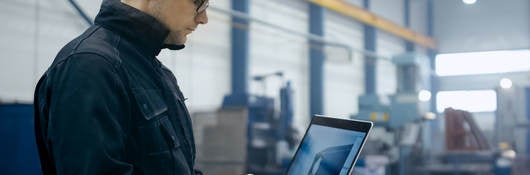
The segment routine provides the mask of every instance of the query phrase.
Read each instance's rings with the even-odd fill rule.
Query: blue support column
[[[398,166],[399,164],[399,170],[398,175],[406,175],[410,170],[408,169],[410,156],[412,151],[412,146],[401,145],[399,150],[400,152],[399,161]],[[398,77],[398,81],[403,81],[400,83],[404,86],[398,87],[398,93],[415,93],[416,89],[415,87],[416,82],[411,78],[416,76],[415,73],[408,71],[412,74],[406,74],[399,78]],[[404,26],[408,28],[411,26],[410,21],[410,0],[404,0]],[[414,49],[414,45],[411,41],[404,39],[405,44],[406,52],[414,52],[415,48]],[[406,69],[412,69],[412,66],[406,66]],[[405,69],[405,65],[401,65],[404,69]],[[395,109],[392,111],[400,111]],[[421,133],[422,136],[425,133]]]
[[[367,56],[365,55],[364,63],[365,83],[365,95],[375,95],[377,87],[376,86],[376,60],[377,59],[372,56]],[[365,50],[370,51],[375,53],[376,51],[376,42],[377,38],[376,33],[376,29],[372,26],[365,24],[364,25],[364,44]],[[369,10],[370,6],[370,0],[364,0],[364,1],[363,5],[365,9]]]
[[[436,67],[436,59],[437,51],[429,48],[428,52],[428,56],[430,60],[431,75],[430,80],[431,93],[430,108],[431,112],[438,115],[437,106],[437,94],[439,90],[439,82],[438,77],[435,73]],[[427,0],[427,34],[430,38],[434,36],[434,27],[433,0]],[[440,126],[439,125],[443,117],[439,116],[430,123],[431,133],[431,138],[435,138],[441,136]],[[432,139],[433,150],[440,151],[444,149],[442,145],[438,139]]]
[[[404,3],[404,19],[405,27],[410,28],[411,26],[411,20],[410,15],[411,11],[410,6],[410,0],[405,0]],[[414,43],[408,40],[405,40],[406,50],[408,52],[413,52],[415,51],[415,47]]]
[[[529,123],[530,121],[530,88],[525,88],[526,106],[525,104],[526,111],[527,123]],[[527,128],[526,133],[527,133],[526,138],[526,156],[530,156],[530,128]]]
[[[324,48],[321,42],[312,40],[308,42],[310,42],[310,54],[309,52],[310,60],[309,66],[310,68],[310,88],[309,86],[310,94],[310,112],[311,116],[315,114],[323,114],[323,80],[323,73],[325,56],[323,50]],[[324,11],[323,7],[311,3],[309,11],[309,32],[314,35],[320,36],[324,36]]]
[[[248,106],[248,80],[249,74],[248,70],[249,64],[249,30],[232,26],[231,33],[231,94],[226,96],[223,102],[223,106]],[[232,0],[232,10],[248,14],[249,12],[249,5],[250,1],[246,0]],[[243,19],[236,17],[232,17],[232,22],[241,26],[249,26],[248,20]]]
[[[431,102],[431,110],[433,113],[437,113],[437,108],[436,110],[437,102],[437,96],[436,96],[439,90],[438,77],[434,72],[435,72],[436,68],[436,60],[437,51],[432,49],[428,49],[428,55],[430,59],[430,64],[432,73],[431,76],[431,91],[432,95]],[[430,38],[434,36],[434,29],[433,22],[434,24],[433,4],[433,0],[427,0],[427,34]]]

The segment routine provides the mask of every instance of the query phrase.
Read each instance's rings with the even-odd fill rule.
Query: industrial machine
[[[247,136],[248,140],[247,147],[246,172],[251,172],[255,174],[281,174],[288,165],[291,158],[287,152],[296,149],[296,145],[298,141],[297,131],[293,128],[293,91],[290,82],[286,81],[280,89],[280,108],[278,113],[275,107],[275,97],[268,97],[264,95],[255,95],[250,97],[248,109],[248,123]],[[276,73],[254,76],[253,80],[261,84],[266,87],[266,79],[275,77],[283,79],[283,72],[276,72]]]
[[[470,112],[449,108],[444,111],[445,119],[445,145],[446,149],[444,154],[437,156],[438,162],[422,168],[430,173],[445,174],[472,174],[517,175],[528,174],[530,161],[528,151],[530,147],[528,143],[529,129],[528,124],[529,118],[528,105],[530,101],[530,88],[527,88],[514,86],[510,88],[497,88],[497,108],[495,120],[495,130],[493,138],[491,142],[486,139],[484,134],[478,126]]]
[[[509,143],[499,149],[489,143],[469,112],[451,109],[447,109],[444,113],[445,125],[445,150],[436,150],[433,143],[442,139],[432,137],[440,130],[436,123],[442,120],[436,118],[435,114],[431,113],[429,102],[430,77],[429,63],[427,58],[413,53],[408,53],[393,57],[392,61],[397,68],[397,90],[395,94],[388,96],[384,96],[376,94],[365,94],[359,97],[359,112],[351,118],[375,121],[374,129],[366,144],[360,163],[361,167],[357,171],[359,175],[384,175],[388,174],[397,175],[420,174],[492,174],[499,175],[510,174],[506,167],[513,165],[513,160],[508,160],[510,156],[510,145],[514,145],[520,153],[528,153],[528,124],[529,118],[523,109],[529,109],[519,104],[526,104],[523,99],[525,96],[524,89],[514,90],[498,90],[499,98],[499,104],[495,131],[504,131],[497,134],[495,143]],[[520,162],[530,162],[526,159]],[[432,152],[439,152],[439,154],[432,154]],[[443,144],[442,141],[435,145]]]
[[[445,126],[445,153],[436,157],[438,161],[421,168],[427,172],[441,174],[491,174],[494,169],[494,162],[497,157],[496,152],[486,138],[484,134],[477,124],[471,112],[449,108],[444,110]]]
[[[420,100],[417,95],[422,91],[430,90],[430,72],[428,58],[414,53],[408,53],[393,57],[392,60],[397,69],[397,90],[396,94],[389,96],[383,96],[375,94],[365,94],[359,97],[359,113],[350,117],[355,119],[370,120],[375,123],[371,137],[369,138],[363,151],[363,160],[365,164],[365,168],[359,168],[359,174],[379,174],[383,175],[392,171],[392,174],[405,175],[414,173],[413,165],[416,166],[422,163],[418,159],[428,146],[431,138],[429,133],[430,127],[425,121],[435,118],[434,114],[430,113],[428,98]],[[374,162],[375,166],[371,165],[370,162]],[[367,167],[372,170],[366,170]]]
[[[281,157],[285,155],[282,151],[294,150],[297,142],[296,130],[293,127],[293,108],[292,99],[293,91],[291,88],[290,82],[286,82],[284,86],[280,88],[280,109],[279,114],[275,111],[274,98],[263,96],[253,96],[250,101],[249,110],[249,115],[247,136],[249,141],[247,145],[247,159],[246,166],[247,172],[251,172],[257,174],[281,174],[288,164],[290,157],[288,156]],[[263,76],[257,76],[253,79],[263,84],[268,75]],[[273,74],[280,77],[283,74]],[[287,158],[287,161],[282,160]]]
[[[213,114],[198,114],[193,117],[194,127],[197,139],[198,151],[198,168],[203,169],[206,174],[240,174],[247,173],[263,175],[281,175],[287,167],[293,155],[300,137],[297,131],[293,126],[293,90],[289,81],[283,81],[283,85],[279,90],[279,98],[270,97],[265,95],[248,95],[248,105],[234,107],[229,98],[225,98],[223,102],[223,107]],[[283,72],[277,72],[275,73],[255,76],[251,79],[265,87],[266,80],[270,78],[283,78]],[[279,110],[277,105],[275,99],[279,99]]]

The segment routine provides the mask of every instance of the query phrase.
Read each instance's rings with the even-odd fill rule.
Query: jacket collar
[[[149,55],[155,56],[159,54],[162,49],[167,48],[171,50],[179,50],[184,48],[184,45],[175,45],[163,44],[170,32],[168,28],[153,17],[137,9],[125,4],[121,3],[120,0],[103,0],[99,14],[95,17],[95,23],[121,35],[131,41],[134,45],[138,45],[140,50]]]

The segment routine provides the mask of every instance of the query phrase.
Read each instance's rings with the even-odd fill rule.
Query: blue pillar
[[[223,102],[223,106],[248,106],[248,80],[249,74],[248,70],[249,64],[249,30],[232,26],[231,31],[231,94],[226,96]],[[248,14],[249,12],[249,0],[232,0],[232,10]],[[232,17],[232,22],[241,26],[249,26],[248,20],[243,19],[236,17]]]
[[[434,73],[436,69],[436,61],[435,59],[437,54],[437,50],[431,49],[428,50],[428,55],[430,59],[430,66],[433,73],[432,75],[431,73],[431,91],[432,95],[431,100],[431,110],[433,113],[437,113],[437,108],[436,110],[437,102],[437,94],[439,90],[438,76]],[[434,28],[433,24],[434,22],[433,5],[433,0],[427,0],[427,34],[430,38],[434,37]]]
[[[410,20],[411,22],[410,15],[411,11],[410,6],[410,0],[405,0],[404,3],[404,21],[405,27],[410,28],[411,26]],[[414,43],[408,40],[405,40],[406,50],[408,52],[414,52],[415,50],[414,45],[415,47]]]
[[[530,122],[530,88],[525,88],[526,106],[525,104],[526,111],[527,123]],[[530,129],[527,129],[526,142],[526,152],[527,156],[530,156]]]
[[[429,49],[428,52],[428,56],[430,60],[430,67],[432,72],[430,79],[431,94],[432,94],[430,102],[430,109],[434,114],[438,114],[437,107],[437,94],[439,90],[439,83],[438,76],[434,73],[436,69],[436,64],[435,59],[437,54],[437,50]],[[434,24],[433,5],[433,0],[427,0],[427,16],[426,20],[427,30],[427,35],[432,38],[434,35],[434,27],[433,22]],[[437,116],[436,120],[431,121],[430,124],[432,138],[435,138],[441,136],[441,132],[439,125],[440,121],[443,119],[442,116]],[[432,139],[433,150],[440,151],[444,149],[442,145],[438,139]]]
[[[365,83],[365,94],[368,95],[375,95],[377,87],[376,86],[376,58],[372,56],[369,56],[365,55],[364,63]],[[375,53],[376,51],[376,42],[377,38],[376,33],[376,29],[372,26],[365,24],[364,25],[364,44],[365,50],[370,51]],[[363,5],[365,9],[369,10],[370,6],[370,0],[364,0],[364,1]]]
[[[310,54],[309,52],[310,60],[309,64],[310,80],[310,112],[311,116],[315,114],[323,114],[323,80],[323,76],[324,62],[325,56],[323,50],[324,48],[321,42],[312,40],[310,42]],[[311,3],[309,11],[309,32],[314,35],[320,36],[324,35],[324,8],[315,4]]]

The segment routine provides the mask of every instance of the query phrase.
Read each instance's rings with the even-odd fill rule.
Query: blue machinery
[[[430,101],[421,101],[418,97],[420,90],[430,89],[431,72],[423,68],[429,68],[428,58],[409,53],[397,56],[391,59],[397,68],[397,93],[388,97],[377,95],[372,91],[359,97],[359,113],[350,117],[355,119],[370,120],[375,122],[374,129],[363,151],[364,155],[361,159],[371,155],[383,155],[387,157],[390,164],[384,167],[386,174],[406,175],[410,174],[435,172],[440,173],[459,174],[463,172],[490,172],[496,175],[507,175],[511,173],[512,166],[504,155],[507,150],[494,150],[459,152],[446,152],[440,155],[432,156],[433,135],[429,132],[433,126],[428,122],[436,116],[430,112]],[[495,132],[500,135],[495,138],[505,140],[495,140],[494,143],[508,142],[510,144],[514,143],[520,154],[527,158],[518,160],[528,162],[529,158],[530,142],[528,124],[530,113],[528,105],[530,101],[530,88],[515,90],[498,90],[499,106],[497,110],[497,120]],[[467,167],[471,164],[482,164],[490,168],[479,168],[475,170],[471,167]],[[522,128],[518,135],[511,128]],[[526,123],[517,125],[518,121],[526,121]],[[365,159],[358,162],[367,164]],[[526,101],[520,101],[524,96]],[[514,118],[508,116],[519,116]],[[513,104],[518,104],[515,108]]]
[[[368,140],[367,145],[374,144],[366,147],[364,152],[378,154],[382,152],[389,154],[393,151],[398,150],[397,155],[390,155],[389,161],[391,161],[395,164],[391,171],[396,172],[400,175],[410,174],[409,168],[410,164],[409,159],[414,146],[418,140],[423,140],[424,143],[430,143],[429,138],[423,135],[426,130],[420,131],[421,127],[426,115],[430,110],[428,101],[421,101],[417,98],[420,90],[430,89],[430,70],[424,69],[429,67],[429,63],[426,57],[419,56],[413,53],[400,55],[392,58],[392,62],[397,66],[397,93],[388,97],[376,95],[374,89],[359,97],[359,113],[351,117],[355,119],[368,120],[374,121],[376,128],[383,128],[391,134],[394,138],[381,138],[380,141],[385,140],[394,140],[386,143],[375,142]],[[372,84],[370,88],[375,87],[375,80],[371,80]],[[387,132],[381,135],[389,135]],[[379,135],[375,133],[371,135]]]
[[[422,119],[425,113],[429,112],[430,110],[428,102],[419,101],[418,94],[421,90],[429,89],[429,83],[430,71],[421,68],[429,67],[424,65],[428,64],[427,58],[415,55],[411,53],[394,57],[392,60],[397,67],[397,78],[398,86],[397,93],[389,97],[380,96],[373,93],[366,94],[359,97],[359,114],[352,116],[352,118],[367,120],[371,120],[375,122],[377,126],[383,126],[391,128],[399,128],[409,123],[417,121]]]
[[[280,109],[279,114],[275,109],[275,102],[273,97],[269,97],[262,95],[252,95],[248,96],[248,105],[248,119],[247,138],[248,142],[246,147],[247,149],[247,156],[245,164],[245,171],[261,175],[279,175],[284,171],[289,162],[290,157],[282,157],[282,151],[295,149],[297,142],[297,132],[293,127],[293,91],[288,80],[280,89]],[[276,73],[252,77],[254,80],[260,83],[265,83],[266,79],[274,76],[283,77],[283,73],[279,72]],[[224,107],[231,106],[234,104],[230,97],[225,97],[223,104]],[[288,148],[280,148],[282,144]]]

